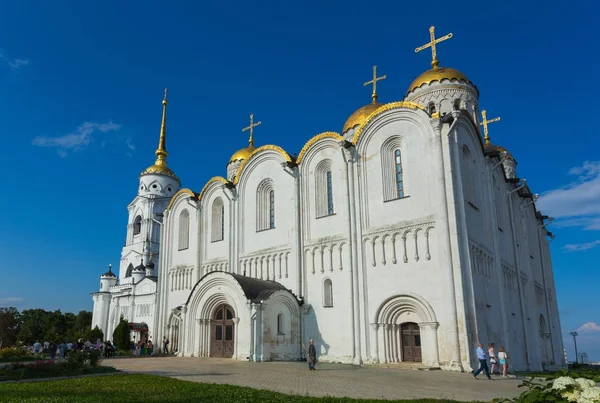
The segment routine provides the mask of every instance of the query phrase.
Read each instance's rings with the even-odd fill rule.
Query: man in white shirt
[[[478,360],[479,358],[480,365],[479,369],[477,371],[473,371],[472,374],[475,379],[479,379],[476,377],[484,370],[487,377],[487,378],[491,380],[492,379],[490,375],[489,369],[487,363],[487,358],[485,353],[483,349],[483,345],[482,343],[478,343],[478,348],[476,349],[476,353]]]

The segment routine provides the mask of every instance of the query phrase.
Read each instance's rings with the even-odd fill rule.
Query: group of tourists
[[[487,353],[484,351],[482,343],[478,343],[478,346],[476,350],[476,354],[480,364],[480,368],[472,372],[472,374],[475,379],[483,370],[488,379],[492,380],[490,373],[495,375],[494,369],[498,368],[498,375],[502,374],[503,378],[507,378],[508,362],[508,356],[504,348],[505,347],[500,347],[497,355],[496,356],[494,343],[490,343],[488,347]],[[488,356],[491,366],[491,372],[488,366]]]
[[[61,358],[66,358],[70,352],[77,351],[83,351],[102,350],[104,356],[106,357],[111,351],[114,353],[115,346],[109,341],[103,343],[98,338],[95,344],[88,340],[84,342],[82,338],[80,338],[75,342],[66,342],[64,341],[60,343],[46,341],[41,344],[38,340],[31,346],[30,350],[35,356],[39,356],[47,354],[50,356],[50,359]]]

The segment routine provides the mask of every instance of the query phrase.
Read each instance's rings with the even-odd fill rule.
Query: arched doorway
[[[234,311],[229,305],[223,304],[216,308],[213,314],[211,330],[211,357],[215,357],[232,358],[234,351]]]
[[[409,322],[401,324],[401,334],[402,356],[402,361],[407,362],[422,362],[421,347],[421,338],[418,324],[412,322]]]

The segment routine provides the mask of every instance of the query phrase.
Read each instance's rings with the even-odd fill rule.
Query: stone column
[[[439,367],[439,351],[437,331],[439,324],[438,322],[426,322],[422,323],[419,323],[421,338],[421,346],[422,350],[423,364],[432,367]]]
[[[239,331],[238,333],[240,318],[236,317],[234,319],[233,317],[234,327],[234,346],[233,359],[237,359],[238,351],[239,335]]]
[[[370,345],[371,349],[370,354],[370,362],[374,364],[379,363],[379,353],[378,349],[379,347],[378,336],[378,332],[379,324],[375,323],[371,323],[370,325],[371,329],[371,338],[372,342]]]

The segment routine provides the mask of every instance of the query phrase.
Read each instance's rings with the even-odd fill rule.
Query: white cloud
[[[0,59],[2,59],[14,70],[18,70],[23,67],[29,65],[30,61],[27,59],[20,58],[10,59],[7,55],[3,49],[0,49]]]
[[[579,244],[568,244],[563,247],[563,250],[567,252],[582,251],[594,248],[598,246],[600,246],[600,240],[596,240],[596,241]]]
[[[595,322],[588,322],[584,324],[578,329],[576,330],[579,332],[600,332],[600,325],[599,325]]]
[[[39,147],[57,148],[58,153],[62,158],[66,157],[69,150],[75,151],[79,151],[83,149],[92,142],[94,134],[98,132],[105,133],[113,131],[118,131],[122,126],[109,121],[108,123],[85,122],[77,128],[74,132],[58,137],[54,137],[38,136],[33,139],[32,144]]]
[[[24,298],[18,297],[0,297],[0,305],[6,305],[23,302],[24,300]]]
[[[25,66],[29,65],[29,61],[28,59],[24,59],[16,58],[17,59],[10,60],[8,63],[12,69],[17,70],[24,66]]]
[[[133,143],[131,138],[127,138],[126,140],[126,144],[128,148],[132,151],[135,151],[136,149]]]
[[[600,179],[600,161],[586,161],[580,166],[572,168],[568,173],[572,175],[577,175],[576,179],[567,185],[549,191],[542,194],[537,203],[538,207],[545,213],[558,219],[555,222],[557,226],[570,227],[582,227],[588,230],[600,230]]]

